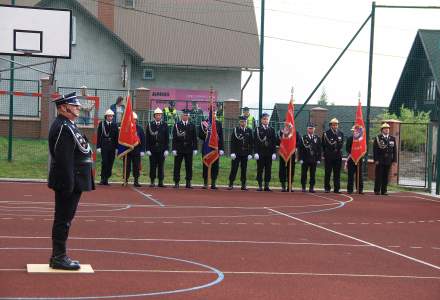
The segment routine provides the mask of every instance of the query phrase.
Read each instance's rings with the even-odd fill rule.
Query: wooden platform
[[[27,264],[27,272],[29,273],[54,274],[61,274],[59,273],[68,274],[89,274],[94,273],[94,271],[90,264],[81,264],[81,268],[78,270],[73,271],[67,270],[56,270],[49,267],[49,264]]]

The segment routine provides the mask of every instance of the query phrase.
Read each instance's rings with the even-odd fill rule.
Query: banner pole
[[[211,165],[209,165],[208,168],[208,172],[207,176],[208,182],[208,187],[210,186],[212,182],[211,173]]]
[[[289,165],[288,163],[289,167],[289,171],[288,182],[288,187],[290,193],[292,190],[292,184],[291,180],[292,176],[292,155],[289,159]]]
[[[359,173],[360,169],[360,166],[359,161],[356,166],[357,170],[356,171],[356,188],[359,195],[360,193],[359,187],[360,181]]]
[[[123,186],[127,186],[127,182],[126,173],[127,164],[126,157],[127,159],[127,154],[123,156]]]

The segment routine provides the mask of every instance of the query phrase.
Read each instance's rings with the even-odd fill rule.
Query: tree
[[[317,104],[320,106],[328,106],[328,98],[327,94],[324,87],[323,89],[322,87],[322,92]]]

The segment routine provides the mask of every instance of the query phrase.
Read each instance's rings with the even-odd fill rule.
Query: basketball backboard
[[[0,54],[15,55],[22,55],[57,58],[71,58],[71,10],[41,8],[18,6],[0,5]]]

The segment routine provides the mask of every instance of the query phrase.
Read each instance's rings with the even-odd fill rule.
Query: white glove
[[[232,160],[235,160],[236,158],[236,154],[234,153],[233,152],[230,156]]]
[[[247,159],[248,157],[248,160],[252,159],[252,155],[248,155]]]
[[[193,150],[193,154],[194,156],[197,155],[198,151],[197,150]]]
[[[259,154],[257,153],[254,154],[254,159],[257,160],[259,160]],[[249,160],[249,157],[248,158]]]
[[[140,152],[140,156],[143,157],[145,154],[145,152]]]
[[[96,151],[97,153],[101,153],[101,148],[97,148]]]
[[[118,155],[118,149],[115,149],[115,155]]]
[[[166,157],[170,154],[169,153],[168,150],[165,150],[163,154],[165,158]]]
[[[317,164],[320,164],[322,162],[318,161],[317,160]]]
[[[300,160],[299,163],[302,164],[305,162],[302,160]]]
[[[177,156],[177,151],[175,150],[173,150],[172,153],[173,156]]]
[[[224,151],[223,150],[219,150],[219,155],[222,156],[224,155]]]
[[[146,151],[146,153],[149,157],[150,156],[152,155],[151,151]]]
[[[276,160],[276,155],[274,152],[272,155],[272,160]]]

